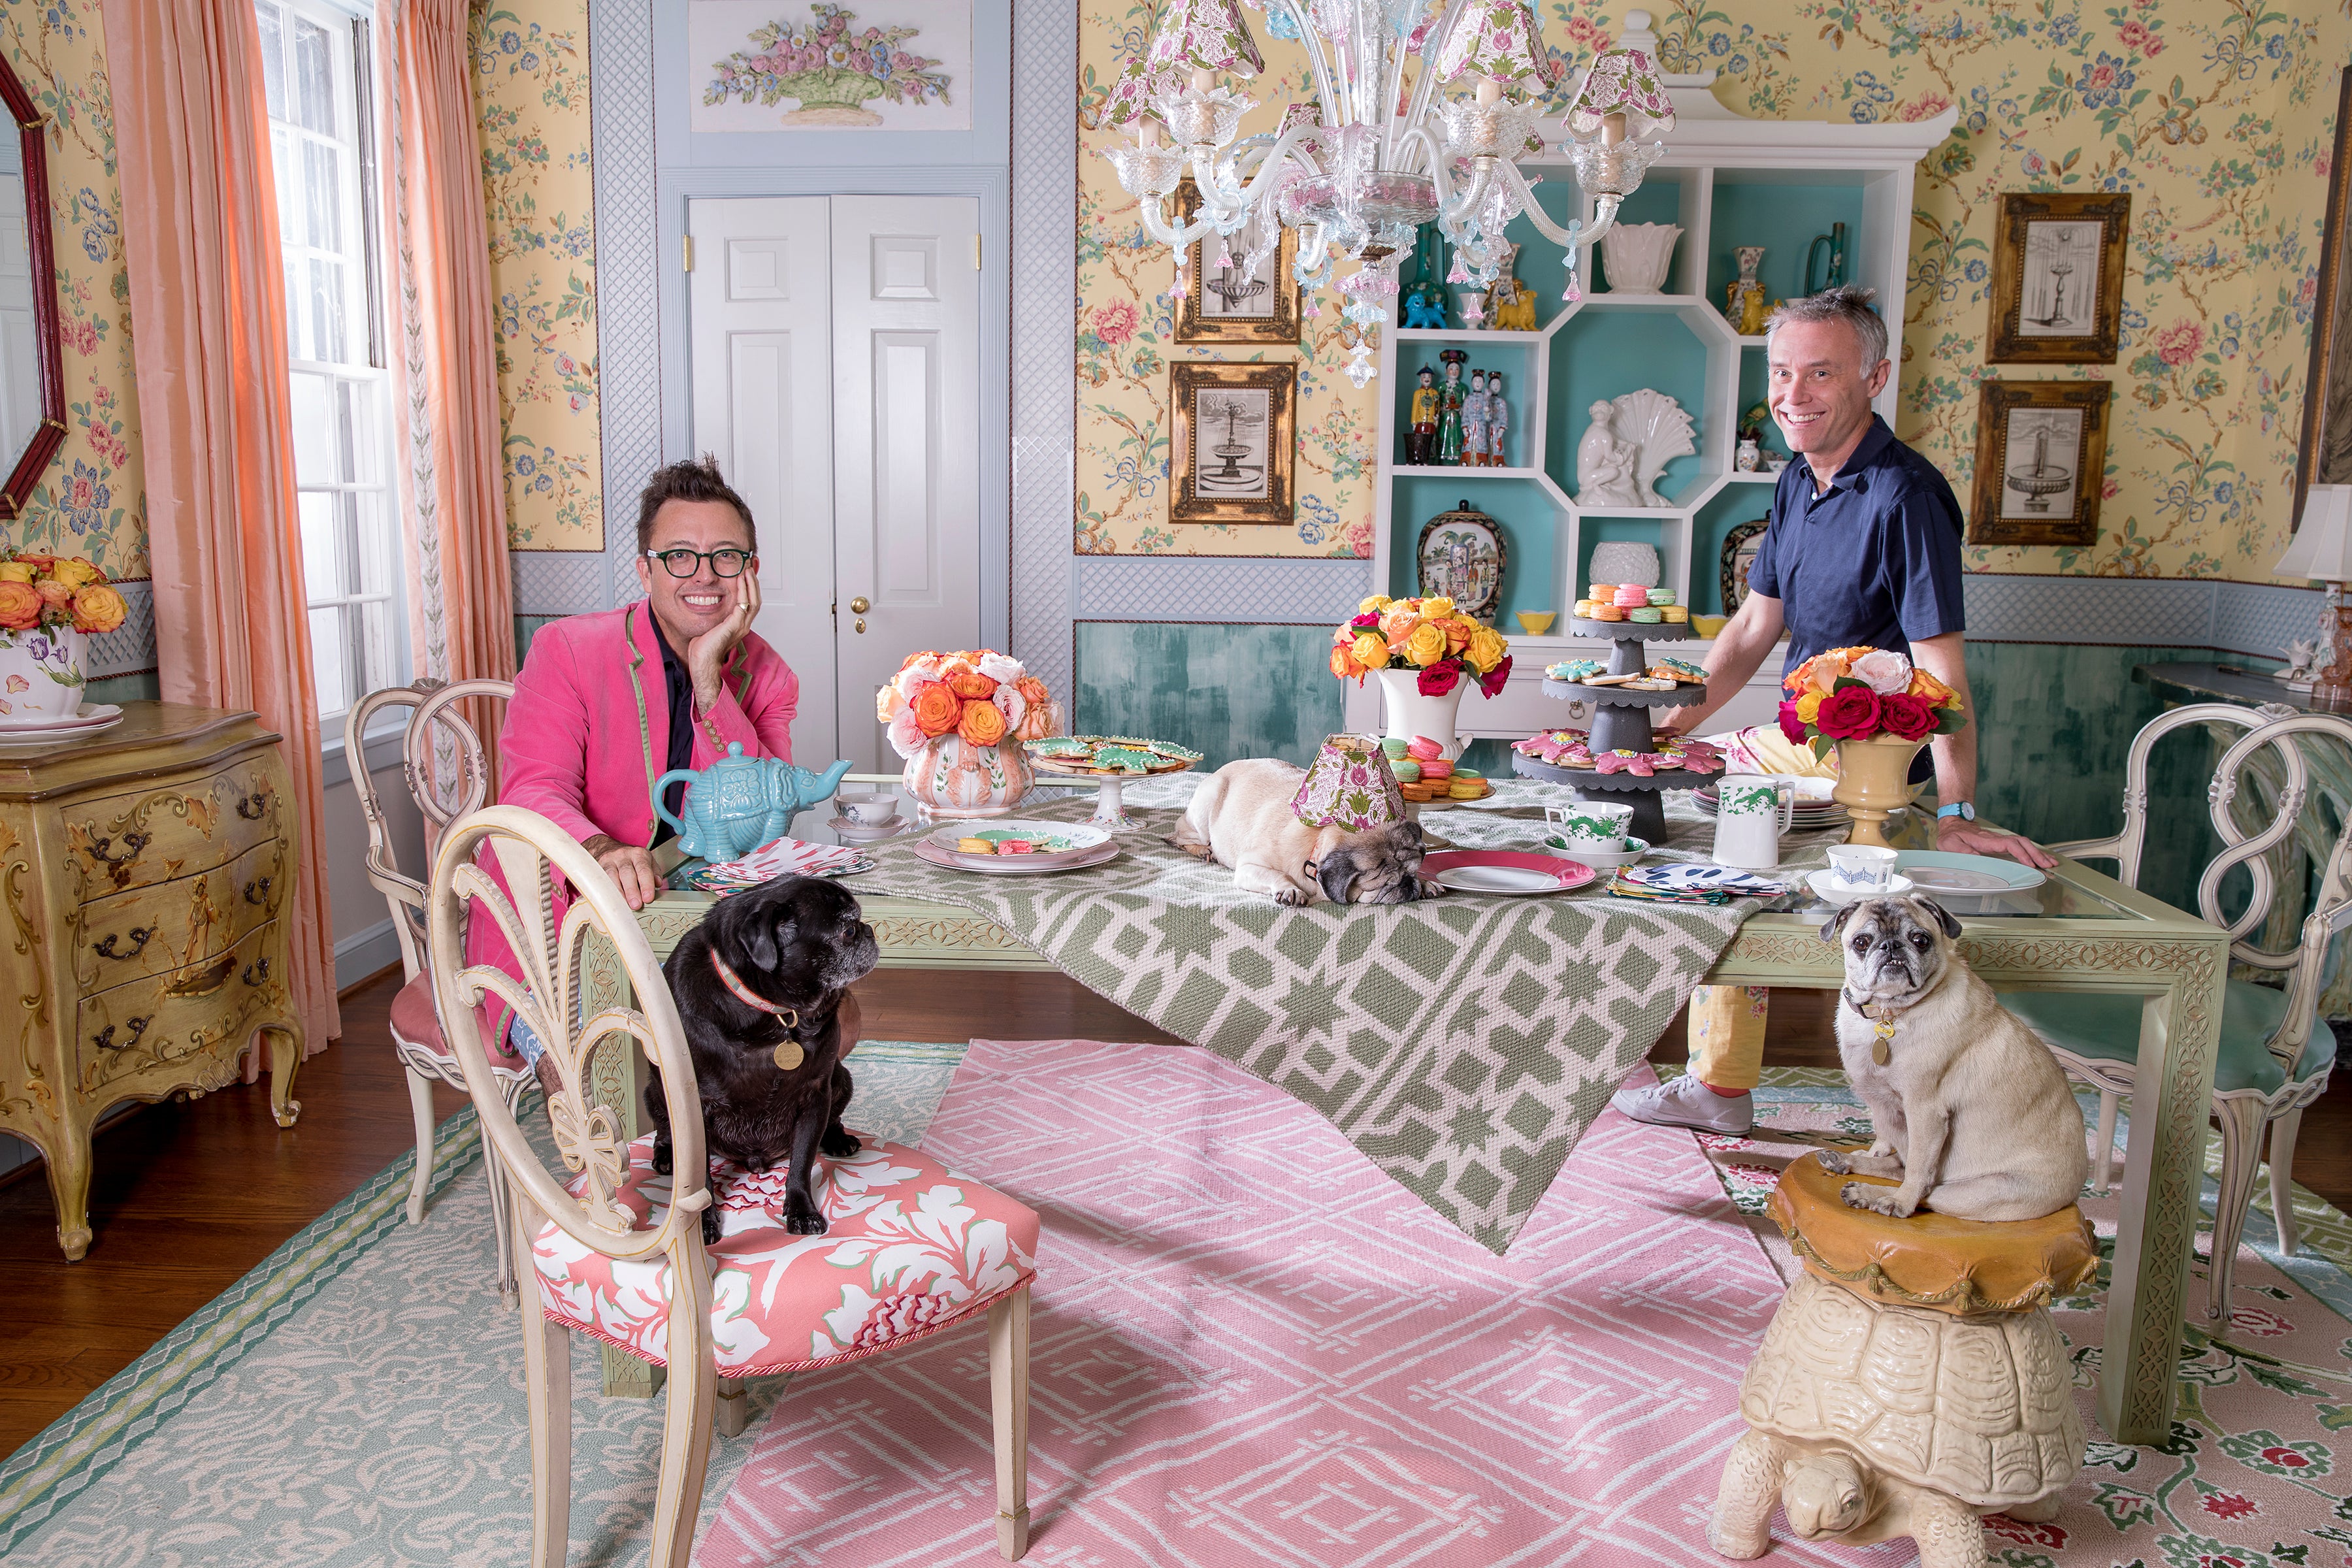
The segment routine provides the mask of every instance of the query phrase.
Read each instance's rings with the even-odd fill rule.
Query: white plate
[[[1970,897],[2025,891],[2041,886],[2048,879],[2042,871],[2006,858],[1936,851],[1899,851],[1896,868],[1925,893]]]
[[[1868,897],[1898,897],[1914,890],[1913,880],[1900,875],[1891,876],[1885,889],[1874,893],[1838,880],[1832,869],[1821,869],[1808,874],[1806,883],[1815,896],[1825,902],[1841,906]]]
[[[1564,890],[1558,876],[1515,867],[1483,865],[1452,867],[1432,874],[1430,879],[1451,890],[1517,895],[1548,893]]]
[[[119,719],[123,711],[117,704],[85,704],[80,706],[75,715],[48,719],[0,716],[0,735],[14,733],[38,733],[96,728]]]
[[[913,848],[917,858],[944,868],[962,870],[981,875],[1035,875],[1095,867],[1117,858],[1120,852],[1117,843],[1108,841],[1076,858],[1056,858],[1050,859],[1033,856],[983,857],[940,851],[927,839],[918,841]]]
[[[845,844],[863,844],[876,842],[913,830],[918,825],[903,816],[895,816],[884,823],[877,825],[864,825],[842,816],[828,820],[827,825]]]

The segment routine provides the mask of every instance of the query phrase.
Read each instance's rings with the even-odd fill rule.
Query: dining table
[[[2230,939],[2221,929],[2131,889],[2092,867],[2062,858],[2042,884],[1996,901],[2000,913],[1960,914],[1959,953],[1996,991],[2068,991],[2139,998],[2138,1098],[2131,1116],[2096,1401],[2101,1426],[2119,1444],[2168,1442],[2192,1245],[2199,1223],[2205,1134]],[[1212,959],[1199,922],[1160,928],[1139,918],[1160,894],[1181,903],[1192,872],[1226,877],[1218,868],[1175,867],[1164,841],[1184,788],[1155,795],[1137,786],[1127,795],[1135,826],[1117,834],[1122,855],[1107,866],[1019,879],[946,872],[912,858],[913,834],[872,847],[876,869],[845,879],[878,938],[881,969],[1060,970],[1170,1033],[1219,1052],[1329,1115],[1380,1165],[1444,1214],[1454,1192],[1415,1184],[1412,1141],[1351,1129],[1330,1098],[1298,1081],[1297,1060],[1322,1061],[1337,1076],[1349,1047],[1344,1032],[1282,1065],[1247,1035],[1278,1033],[1282,986],[1296,997],[1303,973],[1331,961],[1322,947],[1289,967],[1265,962],[1274,949],[1308,954],[1299,924],[1266,918],[1246,927],[1264,935]],[[1445,1123],[1471,1141],[1516,1118],[1503,1164],[1525,1167],[1540,1149],[1536,1196],[1622,1078],[1643,1059],[1693,984],[1835,990],[1843,981],[1840,949],[1822,934],[1831,909],[1801,891],[1769,900],[1740,900],[1699,957],[1657,961],[1655,991],[1637,1006],[1618,994],[1601,1018],[1546,1009],[1526,954],[1554,969],[1598,973],[1571,942],[1628,949],[1627,934],[1669,928],[1675,916],[1611,896],[1607,879],[1545,900],[1462,893],[1385,910],[1427,911],[1418,931],[1483,932],[1520,954],[1513,963],[1453,966],[1409,941],[1391,985],[1356,985],[1373,1016],[1384,1008],[1429,1036],[1410,1098],[1429,1103],[1481,1077],[1463,995],[1481,986],[1519,993],[1524,1018],[1500,1020],[1512,1048],[1501,1075],[1539,1076],[1546,1061],[1579,1066],[1584,1076],[1571,1093],[1458,1094]],[[1498,780],[1496,798],[1477,810],[1424,808],[1422,825],[1440,843],[1540,847],[1554,785]],[[640,924],[658,959],[716,904],[710,892],[672,889],[640,910]],[[632,1136],[646,1068],[635,1049],[607,1047],[595,1057],[596,1099],[617,1110]],[[610,948],[589,958],[582,1004],[590,1012],[628,998]],[[1669,802],[1673,842],[1703,853],[1707,825],[1679,794]],[[1371,931],[1384,910],[1316,905],[1314,918],[1339,933]],[[607,1356],[607,1392],[652,1393],[649,1367]],[[1783,843],[1795,871],[1822,864],[1833,833]],[[1028,806],[1023,815],[1083,821],[1088,801]],[[1171,942],[1196,949],[1169,967],[1150,949]],[[1507,1241],[1448,1215],[1499,1252]],[[1445,1037],[1449,1016],[1465,1020],[1458,1042]]]

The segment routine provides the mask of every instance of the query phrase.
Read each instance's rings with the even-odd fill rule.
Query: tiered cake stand
[[[1656,750],[1649,708],[1690,705],[1705,700],[1704,687],[1678,685],[1673,691],[1629,691],[1622,688],[1560,681],[1546,678],[1543,693],[1563,700],[1582,700],[1592,706],[1589,746],[1593,754],[1620,750],[1647,752]],[[1632,805],[1631,833],[1654,844],[1662,843],[1666,830],[1661,791],[1690,787],[1695,780],[1677,769],[1645,777],[1624,772],[1610,773],[1557,766],[1515,752],[1512,768],[1520,775],[1570,785],[1579,800]],[[1608,675],[1640,675],[1647,670],[1645,640],[1688,640],[1693,634],[1687,623],[1599,622],[1571,617],[1571,635],[1612,641]]]

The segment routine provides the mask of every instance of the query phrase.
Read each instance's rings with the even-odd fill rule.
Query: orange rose
[[[1050,695],[1043,681],[1034,677],[1024,674],[1016,680],[1015,686],[1029,710],[1034,710],[1050,703]]]
[[[982,747],[995,746],[1005,737],[1004,713],[991,701],[982,698],[964,702],[957,732],[967,744]]]
[[[926,736],[938,737],[958,728],[963,705],[954,692],[944,683],[933,682],[918,687],[910,699],[917,725]]]
[[[1957,692],[1931,674],[1915,667],[1907,694],[1921,699],[1936,708],[1957,704]]]
[[[74,595],[74,588],[57,578],[44,578],[32,584],[46,605],[60,605],[70,602]]]
[[[909,668],[920,660],[938,658],[937,652],[925,651],[909,654],[902,662],[901,670]]]
[[[0,581],[0,628],[14,630],[28,629],[37,626],[45,603],[31,584],[14,581]]]
[[[1449,617],[1442,623],[1445,628],[1450,651],[1461,652],[1468,647],[1473,632],[1476,629],[1475,623],[1458,617]]]
[[[1352,658],[1350,646],[1334,646],[1330,651],[1328,663],[1331,673],[1341,679],[1359,679],[1365,672],[1364,667]]]
[[[118,590],[101,582],[83,587],[73,597],[71,607],[74,626],[84,632],[101,633],[113,631],[121,626],[127,614],[127,605]]]
[[[994,679],[968,668],[952,670],[947,677],[947,684],[960,697],[966,700],[986,700],[992,696],[998,684]]]

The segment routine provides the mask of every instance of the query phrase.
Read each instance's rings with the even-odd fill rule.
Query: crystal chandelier
[[[1594,224],[1555,225],[1536,203],[1516,161],[1544,147],[1536,124],[1556,76],[1528,0],[1445,0],[1433,16],[1432,0],[1240,0],[1266,13],[1270,36],[1303,43],[1318,103],[1292,105],[1278,131],[1235,139],[1242,118],[1255,104],[1216,79],[1255,77],[1264,64],[1235,0],[1169,0],[1148,49],[1124,71],[1110,93],[1106,122],[1136,130],[1133,143],[1106,151],[1125,190],[1139,198],[1145,231],[1175,250],[1174,296],[1185,293],[1188,247],[1213,233],[1220,239],[1216,264],[1258,277],[1286,226],[1298,230],[1295,279],[1310,292],[1329,283],[1339,258],[1362,264],[1339,285],[1356,333],[1347,374],[1359,388],[1374,376],[1368,337],[1398,289],[1397,268],[1421,225],[1433,220],[1456,249],[1451,282],[1492,285],[1511,254],[1504,228],[1519,214],[1565,250],[1566,300],[1579,300],[1580,250],[1598,241],[1661,152],[1673,108],[1642,50],[1612,49],[1597,58],[1562,121],[1579,187],[1595,200]],[[1172,224],[1169,203],[1189,166],[1201,203],[1191,223]],[[1405,100],[1407,60],[1424,62]],[[1247,230],[1238,258],[1231,241]]]

